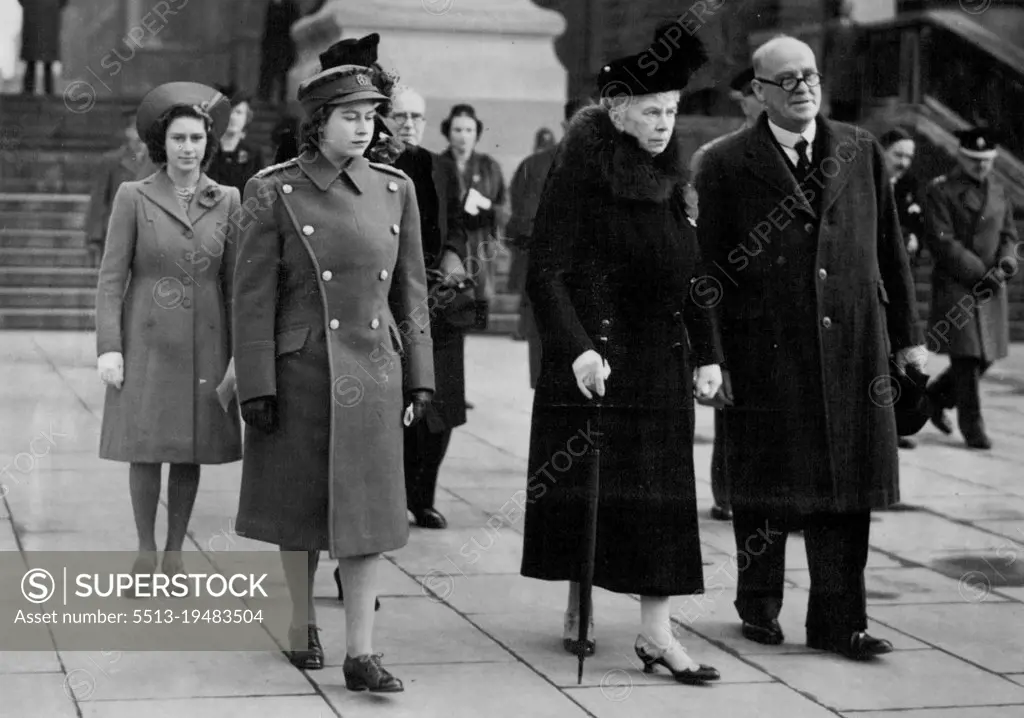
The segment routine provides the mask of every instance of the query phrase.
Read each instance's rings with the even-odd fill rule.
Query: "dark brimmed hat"
[[[894,370],[890,376],[892,383],[892,392],[891,397],[895,399],[894,406],[898,436],[911,436],[919,432],[928,421],[931,414],[930,400],[926,388],[930,377],[909,364],[904,371]]]
[[[993,131],[987,128],[977,127],[972,129],[960,131],[955,133],[960,142],[959,152],[964,155],[976,159],[991,159],[996,157],[997,153],[996,146],[1000,140]]]
[[[388,97],[380,92],[373,82],[372,70],[366,66],[344,65],[325,70],[299,84],[297,98],[308,116],[324,105],[347,103],[365,100],[388,101]]]
[[[708,59],[701,41],[677,21],[659,26],[650,47],[638,54],[612,60],[602,67],[597,78],[598,89],[602,97],[634,96],[681,90],[687,85],[691,77]]]
[[[226,129],[232,108],[230,99],[213,87],[193,82],[170,82],[156,87],[144,97],[137,110],[136,126],[140,136],[145,137],[152,126],[166,111],[175,106],[193,106],[209,115],[212,119],[213,127],[212,133],[214,137],[220,137]]]
[[[753,67],[748,67],[733,78],[729,85],[731,92],[739,94],[741,96],[745,96],[749,95],[753,92],[751,84],[755,77],[755,73]]]

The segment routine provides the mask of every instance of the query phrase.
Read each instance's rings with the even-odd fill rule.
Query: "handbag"
[[[468,278],[455,285],[446,284],[444,273],[438,269],[429,269],[427,273],[430,309],[431,316],[445,322],[454,327],[461,329],[486,328],[486,313],[483,327],[480,327],[480,318],[479,303],[476,298],[476,283],[472,278]]]

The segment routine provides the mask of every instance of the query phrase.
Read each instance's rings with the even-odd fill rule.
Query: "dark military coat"
[[[934,259],[931,311],[927,341],[930,350],[960,357],[974,357],[990,362],[1007,356],[1009,339],[1007,287],[1003,283],[993,280],[993,271],[1001,265],[1012,273],[1017,235],[1011,202],[999,182],[992,177],[982,185],[958,168],[947,175],[936,178],[928,188],[925,216],[927,245]]]
[[[239,401],[276,396],[279,426],[269,434],[246,427],[237,531],[240,535],[293,548],[330,551],[332,557],[365,555],[403,547],[408,537],[403,461],[403,392],[434,387],[424,265],[415,190],[409,178],[399,170],[353,157],[340,171],[319,153],[310,153],[263,171],[247,183],[243,208],[248,213],[238,254],[234,319]]]
[[[723,409],[732,506],[782,512],[846,512],[882,507],[899,500],[896,423],[889,394],[890,353],[919,343],[913,281],[880,146],[871,135],[852,126],[819,118],[812,165],[816,174],[807,185],[810,196],[803,198],[783,153],[774,142],[764,113],[753,128],[732,136],[707,151],[697,180],[700,214],[697,231],[711,275],[702,280],[701,295],[719,307],[725,367],[729,371],[736,405]]]

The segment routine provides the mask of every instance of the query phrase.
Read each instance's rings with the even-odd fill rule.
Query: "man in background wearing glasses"
[[[742,553],[735,603],[746,639],[773,646],[785,640],[778,619],[782,604],[787,533],[802,528],[808,557],[811,590],[806,618],[806,645],[863,661],[891,651],[891,642],[867,634],[865,579],[871,511],[899,502],[897,439],[890,374],[909,362],[922,369],[927,357],[917,323],[913,281],[880,145],[867,131],[820,117],[821,79],[812,49],[795,38],[779,35],[755,50],[753,90],[766,109],[752,128],[710,147],[703,159],[697,181],[700,208],[697,230],[708,275],[695,281],[691,294],[718,307],[725,362],[731,381],[731,396],[721,412],[737,553]]]

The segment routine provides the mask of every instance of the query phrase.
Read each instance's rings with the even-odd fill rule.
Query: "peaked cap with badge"
[[[982,127],[977,127],[971,129],[959,131],[954,134],[960,140],[959,152],[964,155],[976,159],[994,159],[997,155],[997,148],[998,138],[992,130]]]

